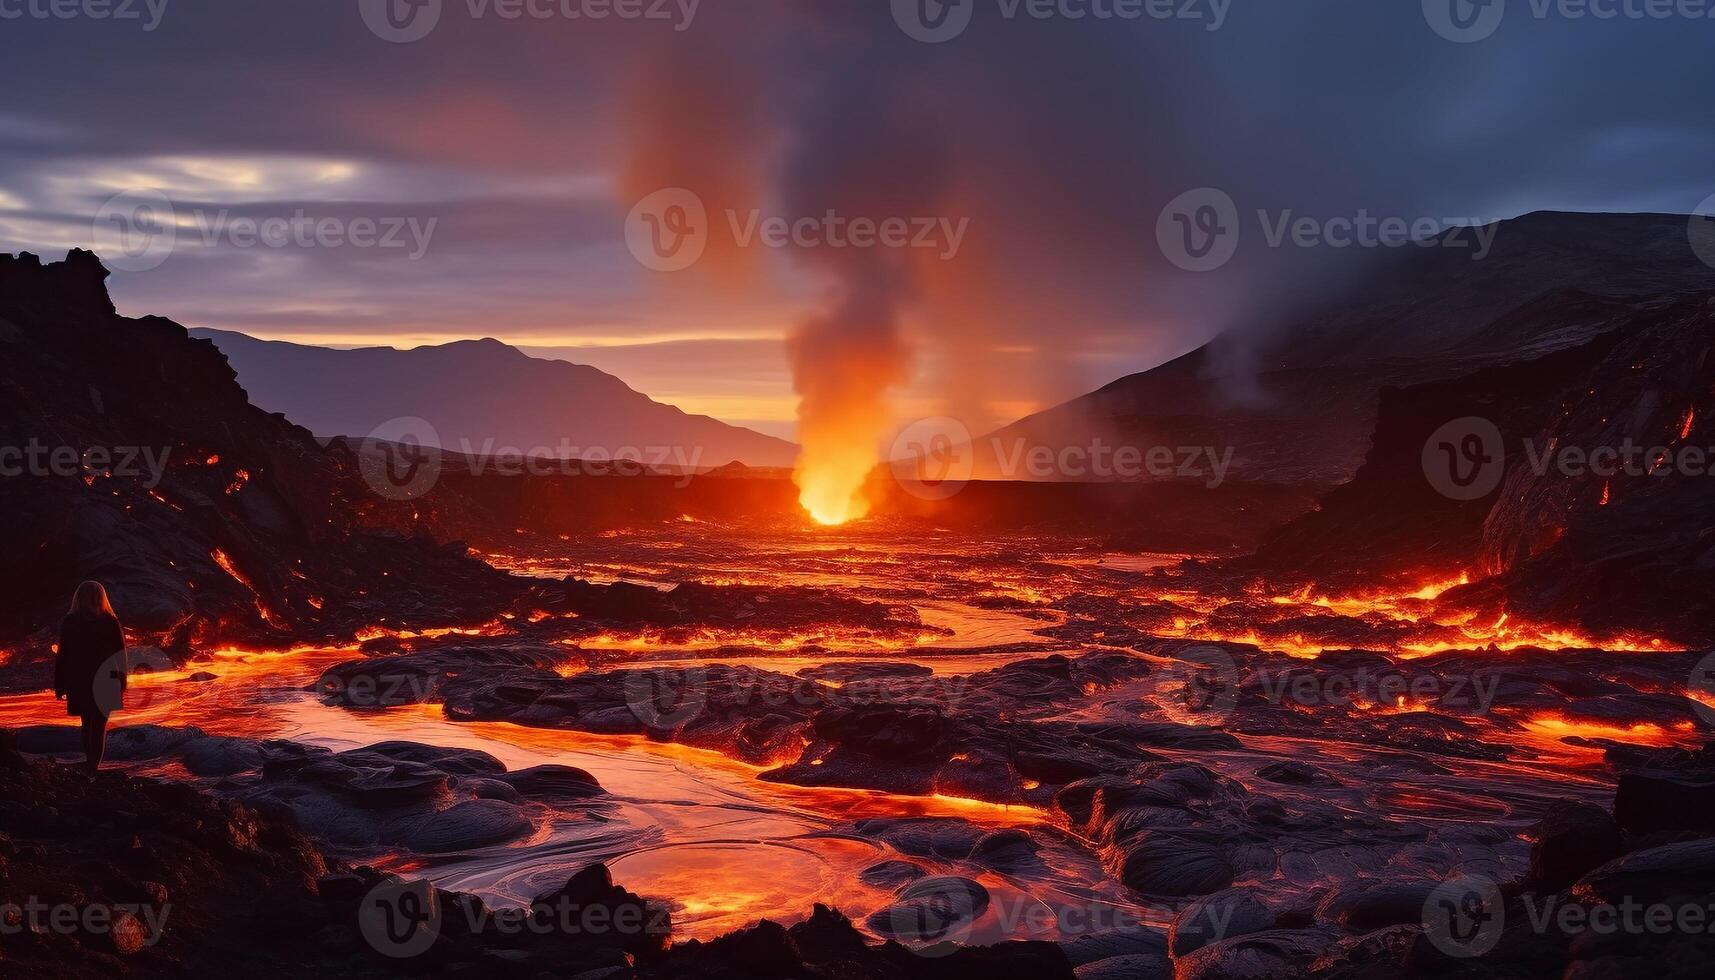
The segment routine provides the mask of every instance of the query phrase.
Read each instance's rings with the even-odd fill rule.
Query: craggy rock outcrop
[[[1314,576],[1318,588],[1339,592],[1379,580],[1417,581],[1455,569],[1469,569],[1481,581],[1443,596],[1444,603],[1485,617],[1510,613],[1533,622],[1568,623],[1599,637],[1641,630],[1693,647],[1715,644],[1715,481],[1708,478],[1706,458],[1715,447],[1715,391],[1707,381],[1715,350],[1715,294],[1704,294],[1623,304],[1588,299],[1603,308],[1600,331],[1583,345],[1485,370],[1454,380],[1383,391],[1372,451],[1354,479],[1325,497],[1319,510],[1281,529],[1242,567],[1278,580]],[[1504,440],[1504,472],[1495,492],[1470,502],[1448,498],[1425,477],[1423,454],[1434,433],[1449,422],[1472,417],[1492,421]],[[1600,450],[1624,452],[1629,445],[1634,472],[1609,477],[1577,462]],[[1568,317],[1564,294],[1538,299]],[[1555,462],[1567,450],[1578,454],[1570,471]],[[1685,467],[1678,465],[1687,449],[1694,454]]]
[[[0,255],[0,445],[36,451],[27,475],[0,480],[0,588],[9,597],[0,613],[0,640],[10,645],[34,636],[19,652],[23,661],[47,656],[45,629],[56,626],[71,590],[84,578],[104,581],[135,640],[177,650],[215,642],[288,645],[317,639],[344,638],[371,625],[420,626],[481,623],[499,614],[522,589],[457,546],[435,543],[432,511],[374,493],[349,450],[321,447],[306,431],[252,406],[221,354],[208,342],[189,339],[184,328],[161,317],[118,317],[103,284],[108,274],[94,254],[74,249],[62,263],[42,264],[34,255]]]

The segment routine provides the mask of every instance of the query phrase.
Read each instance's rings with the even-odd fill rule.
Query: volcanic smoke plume
[[[927,286],[944,275],[949,256],[930,249],[854,245],[833,229],[855,222],[956,220],[949,212],[950,158],[943,122],[915,95],[925,82],[888,64],[885,53],[898,47],[891,22],[852,10],[794,9],[793,46],[772,50],[796,66],[794,88],[771,99],[722,97],[731,84],[709,85],[709,79],[735,80],[749,94],[769,91],[755,76],[755,59],[741,55],[745,45],[769,46],[769,40],[735,36],[730,44],[667,52],[632,82],[633,113],[623,187],[635,200],[664,187],[683,187],[702,198],[711,215],[709,280],[726,292],[754,288],[762,255],[750,254],[730,235],[725,215],[755,213],[823,227],[823,235],[794,239],[789,259],[827,292],[821,308],[801,319],[786,340],[798,403],[800,456],[795,473],[803,508],[820,523],[837,524],[861,517],[870,509],[861,489],[895,420],[889,392],[909,380],[909,347],[903,336],[905,314]]]
[[[789,337],[789,359],[799,400],[799,440],[803,450],[795,474],[803,507],[818,523],[838,524],[867,515],[871,503],[863,497],[864,480],[881,458],[881,444],[895,422],[890,393],[909,379],[910,358],[902,321],[910,304],[952,256],[907,249],[839,247],[831,243],[796,250],[802,265],[832,282],[824,309],[802,321]],[[836,42],[815,55],[811,77],[818,81],[794,107],[782,184],[784,206],[791,215],[836,217],[842,220],[946,219],[951,198],[950,153],[940,122],[911,98],[917,81],[906,72],[883,70],[873,49]]]
[[[804,509],[819,523],[835,525],[866,516],[870,505],[861,492],[865,477],[877,461],[877,449],[892,421],[887,391],[907,378],[908,352],[900,334],[898,306],[903,297],[899,272],[883,261],[871,261],[849,271],[828,311],[805,320],[792,334],[787,343],[799,403],[799,438],[803,449],[794,474]]]

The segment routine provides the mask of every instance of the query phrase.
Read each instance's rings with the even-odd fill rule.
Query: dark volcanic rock
[[[1272,930],[1226,940],[1202,948],[1175,962],[1175,980],[1269,980],[1302,976],[1310,965],[1340,938],[1339,933],[1329,930]]]
[[[1062,943],[1062,947],[1074,967],[1081,968],[1104,961],[1123,959],[1135,966],[1138,958],[1165,965],[1166,973],[1171,975],[1171,966],[1167,951],[1168,940],[1166,935],[1158,929],[1138,925],[1081,936]]]
[[[823,976],[845,980],[990,980],[1004,976],[1070,980],[1073,969],[1057,945],[1015,942],[976,948],[941,947],[922,954],[867,941],[843,916],[819,905],[807,921],[787,930],[768,922],[713,942],[668,943],[672,926],[665,905],[626,891],[601,864],[587,868],[519,912],[487,909],[480,900],[334,862],[288,821],[231,801],[217,801],[193,788],[104,772],[92,782],[71,767],[24,759],[13,750],[11,734],[0,730],[0,884],[45,902],[123,908],[117,928],[84,937],[53,929],[0,940],[0,974],[91,980],[117,975],[210,977],[243,976],[297,980],[305,976],[558,976],[623,980],[737,980]],[[371,898],[396,894],[401,887],[426,891],[431,906],[442,910],[439,930],[430,948],[413,959],[391,959],[365,923],[379,923]],[[925,880],[901,896],[933,919],[951,910],[986,908],[987,891],[964,878]],[[267,743],[278,778],[328,778],[327,754]],[[481,757],[389,742],[386,757],[488,770]],[[194,745],[206,736],[163,728],[133,741],[148,746]],[[150,923],[165,923],[164,940]]]
[[[1556,892],[1570,886],[1587,872],[1618,856],[1622,848],[1621,832],[1613,818],[1601,808],[1573,801],[1563,801],[1553,805],[1530,834],[1534,839],[1531,855],[1530,879],[1533,886],[1546,892]]]
[[[1684,830],[1715,834],[1715,744],[1693,753],[1673,749],[1651,753],[1640,762],[1623,768],[1616,791],[1614,816],[1621,827],[1635,834],[1669,830]]]
[[[1175,958],[1182,957],[1213,943],[1275,928],[1276,916],[1250,889],[1232,889],[1201,898],[1188,905],[1175,917],[1168,935],[1168,949]]]
[[[915,944],[932,944],[966,939],[968,928],[989,908],[990,896],[986,888],[972,879],[949,876],[935,876],[921,879],[904,888],[894,904],[871,915],[867,922],[870,929],[880,935]]]
[[[593,775],[581,769],[556,765],[543,765],[500,775],[496,777],[527,797],[548,802],[574,801],[601,796],[604,791]]]
[[[877,863],[862,870],[858,876],[862,882],[873,887],[896,889],[901,889],[906,885],[923,877],[927,874],[919,865],[905,861],[892,860]]]
[[[1435,882],[1388,881],[1384,882],[1351,882],[1335,889],[1324,898],[1317,910],[1319,918],[1353,932],[1367,932],[1391,926],[1421,922],[1425,905],[1437,886]]]
[[[835,706],[812,718],[813,731],[819,736],[862,753],[884,759],[906,759],[927,754],[935,749],[944,729],[942,714],[938,709],[878,705],[857,707]]]
[[[967,859],[986,868],[1006,874],[1018,874],[1041,869],[1043,865],[1039,855],[1040,847],[1027,831],[1015,829],[991,832],[977,841]]]
[[[1126,885],[1143,894],[1173,897],[1206,895],[1232,886],[1235,871],[1223,850],[1215,844],[1169,833],[1152,832],[1125,847],[1117,861],[1117,875]]]
[[[1307,764],[1296,762],[1276,762],[1264,765],[1257,770],[1257,777],[1273,782],[1287,785],[1310,786],[1316,785],[1331,786],[1339,785],[1338,781],[1316,768]]]
[[[1542,356],[1521,356],[1466,376],[1382,391],[1371,449],[1357,476],[1325,496],[1316,511],[1279,530],[1244,564],[1261,575],[1291,578],[1314,574],[1318,587],[1344,593],[1393,576],[1413,580],[1451,568],[1479,568],[1487,579],[1443,598],[1443,605],[1466,604],[1475,616],[1507,613],[1530,622],[1568,624],[1596,638],[1646,631],[1691,648],[1715,644],[1715,562],[1709,561],[1715,482],[1670,464],[1647,477],[1607,479],[1590,469],[1574,478],[1554,467],[1534,468],[1525,451],[1529,445],[1602,449],[1707,446],[1714,409],[1707,373],[1715,324],[1715,295],[1706,292],[1619,302],[1564,290],[1539,297],[1508,316],[1533,316],[1556,326],[1583,319],[1592,325],[1580,343]],[[1482,417],[1498,429],[1507,451],[1498,489],[1479,500],[1458,500],[1437,491],[1423,475],[1423,449],[1437,430],[1456,419]]]
[[[1573,887],[1574,895],[1586,902],[1604,902],[1616,905],[1626,902],[1647,904],[1665,902],[1676,897],[1701,896],[1715,891],[1715,837],[1657,847],[1631,853],[1603,865],[1585,875]]]
[[[93,254],[73,249],[62,263],[42,264],[35,256],[0,255],[0,317],[20,339],[0,355],[0,445],[74,447],[91,464],[82,472],[0,482],[0,589],[9,597],[0,612],[0,640],[9,645],[58,624],[67,597],[81,580],[95,577],[106,584],[121,619],[137,638],[181,656],[195,644],[289,645],[307,638],[343,638],[379,623],[401,626],[467,625],[491,621],[525,591],[522,585],[468,555],[466,547],[436,543],[433,504],[386,498],[368,487],[357,456],[341,445],[325,449],[304,430],[252,406],[220,351],[162,317],[118,317],[103,285],[108,273]],[[48,639],[24,653],[45,659]]]

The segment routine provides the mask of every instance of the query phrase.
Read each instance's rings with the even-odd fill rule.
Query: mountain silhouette
[[[477,456],[521,455],[605,458],[631,456],[666,469],[708,469],[736,461],[758,467],[786,467],[794,463],[798,448],[789,442],[654,401],[613,376],[587,365],[535,358],[492,338],[403,350],[385,347],[341,350],[258,339],[234,332],[197,328],[191,335],[213,341],[227,357],[254,403],[287,416],[321,437],[366,437],[395,419],[416,418],[429,422],[441,449]]]

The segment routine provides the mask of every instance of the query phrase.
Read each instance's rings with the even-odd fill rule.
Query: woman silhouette
[[[122,707],[127,670],[123,632],[102,584],[88,580],[76,589],[69,612],[62,622],[55,672],[55,696],[66,699],[68,715],[82,719],[82,742],[89,774],[98,772],[104,753],[107,721],[112,712]]]

